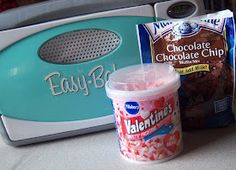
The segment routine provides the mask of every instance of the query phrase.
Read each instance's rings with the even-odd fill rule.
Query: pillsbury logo
[[[173,28],[173,32],[175,35],[182,36],[188,36],[198,33],[200,30],[200,28],[197,23],[193,22],[184,22],[176,24]]]
[[[125,105],[125,109],[129,114],[134,115],[135,115],[139,112],[140,108],[139,104],[136,102],[126,102]]]

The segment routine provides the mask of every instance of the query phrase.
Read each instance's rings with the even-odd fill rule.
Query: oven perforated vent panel
[[[119,46],[120,42],[120,38],[114,33],[106,30],[92,29],[88,29],[86,30],[82,30],[70,32],[65,33],[57,36],[49,40],[42,45],[39,50],[39,55],[41,59],[50,63],[62,64],[66,64],[79,63],[95,59],[105,55],[109,53]]]

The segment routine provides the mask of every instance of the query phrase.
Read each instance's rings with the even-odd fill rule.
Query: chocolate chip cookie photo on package
[[[142,63],[168,63],[174,66],[174,68],[181,74],[181,87],[179,91],[180,108],[182,124],[184,130],[218,127],[224,127],[236,121],[233,110],[235,81],[235,29],[233,13],[227,9],[219,12],[202,16],[187,19],[173,20],[167,20],[151,23],[137,25],[137,30],[141,59]]]

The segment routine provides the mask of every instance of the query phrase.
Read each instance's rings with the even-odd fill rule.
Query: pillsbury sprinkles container
[[[122,157],[130,161],[143,163],[162,162],[173,158],[181,152],[183,143],[182,140],[182,131],[180,119],[180,114],[178,96],[178,90],[180,86],[180,76],[171,65],[165,64],[144,64],[140,65],[136,65],[127,67],[116,71],[111,74],[107,83],[106,84],[106,92],[108,97],[112,99],[113,103],[115,117],[120,149]]]

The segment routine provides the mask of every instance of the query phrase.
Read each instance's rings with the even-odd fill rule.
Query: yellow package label
[[[180,74],[181,75],[185,75],[197,72],[204,71],[208,71],[208,72],[210,71],[209,66],[208,64],[199,64],[197,65],[190,66],[188,67],[180,68],[176,68],[176,72],[177,70]]]

